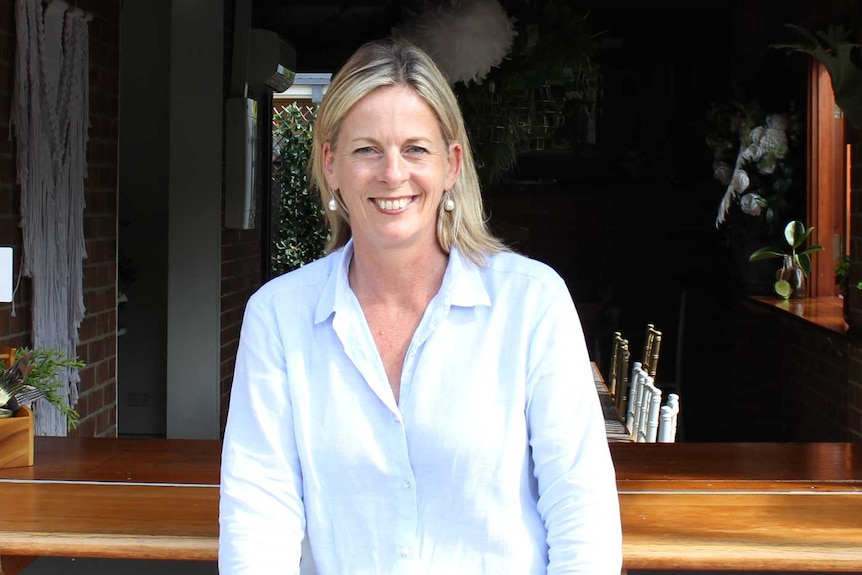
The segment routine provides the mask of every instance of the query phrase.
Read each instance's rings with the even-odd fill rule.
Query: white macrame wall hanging
[[[21,274],[32,278],[32,347],[58,349],[71,357],[76,357],[80,326],[85,314],[83,291],[83,261],[86,257],[83,226],[84,188],[89,121],[89,47],[88,24],[93,16],[61,0],[16,0],[17,49],[11,127],[16,140],[17,160],[17,178],[21,191],[21,221],[23,240]],[[67,432],[66,416],[42,398],[35,405],[35,431],[37,435],[65,436]],[[59,395],[73,408],[78,401],[79,372],[68,368],[64,376],[68,383],[59,390]]]

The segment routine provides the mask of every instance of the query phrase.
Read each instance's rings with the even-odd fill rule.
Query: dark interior
[[[716,0],[693,3],[658,2],[633,6],[626,2],[569,2],[587,14],[587,27],[601,38],[595,59],[601,70],[601,92],[598,103],[595,141],[522,154],[507,178],[485,190],[492,227],[518,250],[553,265],[567,281],[579,310],[593,358],[606,370],[613,330],[622,330],[637,351],[648,321],[665,332],[658,374],[671,388],[684,381],[681,439],[689,441],[782,440],[785,436],[778,415],[769,408],[778,382],[769,379],[761,359],[770,353],[769,325],[755,320],[740,304],[741,294],[759,290],[768,295],[772,282],[747,261],[747,254],[729,249],[725,231],[715,229],[714,220],[723,188],[711,175],[711,155],[703,140],[703,120],[709,102],[756,99],[768,110],[782,111],[794,100],[805,109],[805,59],[763,46],[795,40],[783,25],[793,22],[814,28],[848,6],[846,2],[816,3],[795,0],[776,7],[769,3],[739,0]],[[385,36],[416,3],[378,1],[340,2],[254,0],[254,25],[274,30],[297,49],[297,71],[330,72],[363,41]],[[725,386],[720,398],[713,392],[718,385]]]

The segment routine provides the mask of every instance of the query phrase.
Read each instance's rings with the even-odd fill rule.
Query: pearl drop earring
[[[338,207],[337,200],[336,202],[335,195],[338,191],[337,189],[332,191],[332,196],[329,200],[327,206],[330,211],[337,211]]]
[[[455,203],[451,196],[450,192],[447,192],[443,205],[444,210],[448,212],[452,212],[455,208]]]

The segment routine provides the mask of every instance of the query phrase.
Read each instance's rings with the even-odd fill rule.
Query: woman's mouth
[[[391,199],[374,199],[375,204],[382,210],[387,211],[396,211],[402,209],[412,202],[412,198],[406,197],[407,198]]]

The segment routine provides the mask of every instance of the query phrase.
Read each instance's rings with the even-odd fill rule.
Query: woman
[[[328,256],[267,283],[249,301],[244,317],[222,457],[219,573],[297,573],[304,533],[320,575],[413,573],[454,575],[575,573],[620,574],[621,532],[615,476],[579,319],[564,281],[546,265],[512,253],[487,231],[475,167],[457,101],[441,73],[421,50],[404,42],[389,40],[363,45],[336,74],[319,110],[314,130],[311,170],[327,208],[331,237]]]

